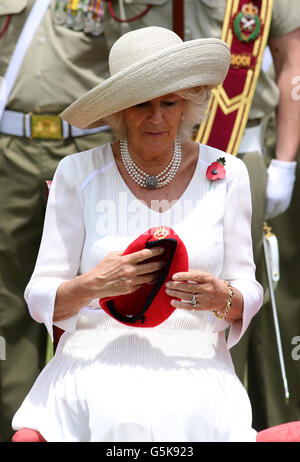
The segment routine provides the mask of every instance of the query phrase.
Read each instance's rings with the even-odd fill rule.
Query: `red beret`
[[[163,247],[164,251],[160,256],[144,261],[147,262],[163,259],[166,263],[159,279],[155,284],[145,284],[133,293],[112,297],[103,298],[99,300],[100,304],[104,311],[123,324],[136,327],[153,327],[162,323],[173,313],[175,309],[170,303],[173,297],[166,294],[164,283],[171,279],[173,274],[182,271],[188,271],[188,255],[184,244],[176,233],[169,227],[164,226],[150,229],[141,235],[128,246],[123,255],[129,254],[147,248],[152,248],[156,246]]]

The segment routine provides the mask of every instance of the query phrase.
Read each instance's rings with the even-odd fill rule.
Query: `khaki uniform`
[[[261,411],[263,404],[256,399],[259,394],[265,401],[268,392],[262,381],[260,358],[264,355],[257,337],[264,335],[262,329],[265,324],[263,309],[253,320],[250,327],[239,344],[231,350],[237,373],[241,380],[245,380],[245,368],[247,363],[248,367],[247,375],[249,392],[253,405],[254,423],[257,430],[286,421],[281,419],[270,421],[266,415],[262,416]],[[240,152],[239,156],[247,166],[250,178],[253,208],[252,231],[254,258],[257,268],[257,279],[263,283],[264,262],[262,248],[262,231],[265,213],[265,193],[267,181],[267,172],[265,164],[260,152]],[[225,12],[226,0],[185,0],[185,40],[209,37],[220,38]],[[106,39],[110,48],[119,35],[131,30],[154,25],[172,29],[172,0],[154,0],[149,11],[138,19],[128,23],[119,23],[111,15],[106,7],[104,21]],[[262,121],[274,111],[279,101],[279,91],[273,79],[261,70],[249,117],[247,127],[251,127]],[[269,37],[278,37],[294,30],[300,26],[300,0],[274,0],[271,25]],[[123,4],[126,18],[131,19],[145,11],[148,0],[124,0]],[[118,1],[114,0],[112,4],[116,16],[121,17]]]
[[[5,347],[5,360],[1,354],[0,367],[1,392],[0,397],[0,441],[10,441],[12,432],[11,427],[12,417],[31,387],[45,362],[46,333],[44,327],[31,320],[23,297],[24,291],[33,271],[42,231],[46,200],[45,180],[51,180],[58,163],[64,156],[108,142],[112,139],[111,131],[107,130],[95,134],[55,140],[47,139],[34,139],[0,133],[0,287],[0,338]],[[29,47],[10,95],[6,109],[26,113],[58,114],[82,94],[96,85],[109,75],[107,62],[108,52],[103,36],[96,37],[55,25],[53,19],[55,1],[52,1]],[[4,26],[8,15],[12,15],[6,32],[0,39],[0,77],[4,77],[20,32],[35,0],[0,0],[0,32]]]
[[[300,283],[299,272],[300,250],[299,240],[300,230],[299,212],[300,190],[300,166],[298,162],[292,201],[286,212],[268,222],[278,239],[280,254],[280,279],[276,289],[276,301],[283,353],[290,396],[287,404],[284,399],[284,392],[279,362],[271,304],[267,303],[264,307],[263,316],[260,322],[256,340],[261,353],[261,360],[259,364],[259,377],[264,386],[259,388],[259,394],[256,390],[254,405],[258,409],[257,418],[258,422],[262,422],[262,426],[276,425],[280,423],[300,420],[300,395],[299,391],[300,377]],[[267,122],[265,137],[265,157],[268,162],[275,156],[276,136],[275,118],[273,113]]]

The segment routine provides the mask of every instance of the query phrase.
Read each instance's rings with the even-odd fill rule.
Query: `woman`
[[[234,157],[190,140],[193,124],[203,118],[211,89],[223,82],[231,59],[227,46],[219,40],[209,39],[184,42],[171,31],[154,26],[125,34],[114,45],[110,54],[111,77],[75,102],[61,115],[65,120],[80,127],[90,127],[109,122],[117,135],[117,142],[64,158],[59,165],[50,192],[43,236],[36,267],[25,293],[31,315],[39,322],[44,322],[52,336],[52,323],[66,330],[61,338],[55,356],[40,375],[13,420],[14,429],[30,428],[47,441],[255,441],[255,432],[251,427],[251,410],[247,394],[235,374],[228,349],[240,339],[262,302],[262,289],[255,279],[250,230],[251,212],[249,181],[244,164]],[[153,327],[137,327],[118,321],[98,304],[109,298],[135,294],[148,285],[155,285],[164,269],[163,245],[123,254],[123,250],[142,233],[156,226],[169,227],[181,238],[189,259],[188,271],[178,271],[162,286],[173,310]],[[230,327],[226,344],[225,330]]]

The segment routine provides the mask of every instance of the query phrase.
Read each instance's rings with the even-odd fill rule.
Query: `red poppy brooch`
[[[224,157],[221,157],[214,162],[210,165],[208,167],[206,172],[206,176],[210,181],[210,185],[209,189],[211,188],[212,182],[216,180],[225,178],[226,174],[226,171],[224,167],[226,161]]]

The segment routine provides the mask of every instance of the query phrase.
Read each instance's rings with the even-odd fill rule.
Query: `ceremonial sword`
[[[272,256],[270,250],[270,239],[277,239],[274,233],[271,232],[271,227],[268,226],[267,223],[264,223],[263,231],[264,229],[263,243],[265,259],[269,291],[273,314],[274,323],[277,343],[281,371],[285,393],[286,403],[289,399],[289,392],[284,360],[280,332],[277,310],[275,295],[275,293],[273,285],[273,281],[271,265]]]

